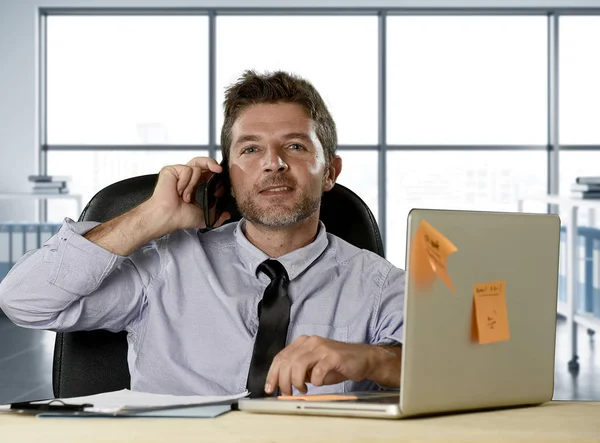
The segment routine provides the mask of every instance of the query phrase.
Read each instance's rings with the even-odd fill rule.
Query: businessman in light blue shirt
[[[132,390],[179,395],[223,395],[244,392],[258,326],[258,305],[271,279],[256,269],[268,258],[278,259],[289,276],[290,321],[285,348],[275,357],[266,376],[265,393],[273,393],[278,386],[282,393],[339,393],[399,386],[403,319],[404,272],[375,254],[357,248],[327,232],[319,217],[321,194],[332,189],[343,165],[335,152],[337,141],[335,124],[320,95],[309,82],[287,73],[260,74],[248,71],[226,92],[224,123],[221,138],[223,157],[229,166],[231,189],[243,218],[240,222],[222,225],[230,214],[223,213],[217,223],[218,228],[206,232],[203,212],[192,200],[197,184],[223,169],[211,158],[196,157],[185,165],[172,165],[162,168],[153,195],[138,207],[104,224],[65,220],[59,232],[40,249],[26,253],[0,284],[0,306],[14,323],[23,327],[64,331],[103,329],[128,332],[128,360]]]

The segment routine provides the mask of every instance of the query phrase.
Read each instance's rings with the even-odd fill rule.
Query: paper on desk
[[[248,391],[239,394],[227,396],[184,396],[157,394],[133,391],[126,389],[104,393],[89,396],[66,398],[61,398],[62,401],[69,404],[79,404],[88,403],[93,404],[93,407],[84,409],[87,412],[110,413],[127,412],[140,412],[197,405],[206,405],[231,401],[248,396]],[[48,401],[41,401],[38,403],[43,403]]]
[[[214,418],[231,410],[231,404],[220,405],[208,405],[173,407],[149,410],[123,411],[109,413],[91,412],[78,413],[66,412],[43,412],[35,415],[39,418],[99,418],[116,417],[139,418],[155,417],[156,418]]]

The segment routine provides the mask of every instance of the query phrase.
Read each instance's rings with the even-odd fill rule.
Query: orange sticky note
[[[316,394],[314,395],[306,395],[290,396],[284,395],[278,396],[278,399],[283,400],[292,400],[315,401],[334,401],[357,400],[357,396],[348,395],[326,394]]]
[[[410,253],[410,265],[409,263],[410,276],[419,289],[430,289],[435,279],[436,275],[447,285],[449,289],[455,292],[450,276],[447,269],[447,260],[449,255],[457,251],[456,247],[452,242],[425,220],[421,220],[418,228],[413,238]]]
[[[472,325],[472,339],[481,344],[487,344],[496,342],[507,341],[510,339],[508,318],[506,303],[505,289],[506,285],[506,281],[496,281],[487,283],[477,284],[474,287]]]

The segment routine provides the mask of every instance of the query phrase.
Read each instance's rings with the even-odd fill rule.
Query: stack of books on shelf
[[[571,196],[575,198],[588,199],[600,199],[600,176],[588,176],[586,177],[576,177],[576,183],[571,184]]]
[[[54,194],[66,194],[69,192],[68,183],[70,181],[70,177],[66,176],[57,176],[35,175],[29,175],[28,180],[33,183],[33,193]]]

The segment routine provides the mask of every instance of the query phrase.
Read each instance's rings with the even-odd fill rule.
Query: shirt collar
[[[314,241],[307,245],[282,256],[276,259],[286,268],[290,282],[305,270],[321,255],[328,245],[328,239],[326,233],[325,225],[320,220],[317,236]],[[238,254],[245,268],[254,275],[257,275],[257,269],[259,265],[270,257],[251,243],[245,235],[246,220],[242,218],[235,228],[234,235]]]

